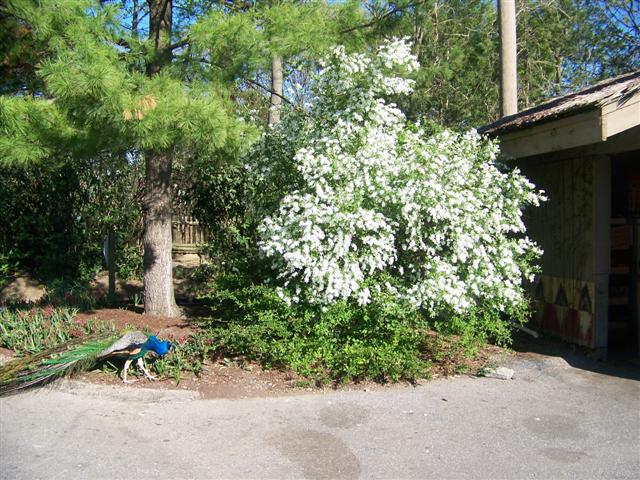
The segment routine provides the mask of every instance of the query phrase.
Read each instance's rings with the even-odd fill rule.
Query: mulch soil
[[[184,389],[199,391],[201,398],[242,398],[320,393],[338,390],[373,390],[405,388],[424,383],[428,380],[421,380],[415,383],[403,382],[382,384],[370,381],[344,384],[318,385],[290,371],[266,370],[256,363],[247,361],[241,358],[229,358],[220,357],[207,360],[199,377],[187,372],[177,383],[175,379],[165,379],[154,381],[149,381],[141,377],[133,384],[122,385],[120,379],[112,373],[96,370],[80,374],[79,379],[89,382],[106,385],[120,385],[124,388]],[[198,326],[189,317],[179,318],[146,315],[130,310],[109,308],[78,313],[75,321],[84,322],[89,320],[113,323],[118,329],[129,328],[145,331],[156,335],[160,338],[181,341],[198,330]],[[466,361],[464,372],[473,376],[498,356],[507,354],[505,350],[489,345],[474,359]],[[455,376],[460,371],[453,362],[443,361],[432,366],[432,378]],[[133,379],[135,369],[131,367],[129,379]],[[11,357],[12,351],[1,352]]]
[[[113,323],[118,330],[126,328],[132,328],[136,330],[147,331],[158,336],[158,337],[179,339],[191,335],[196,329],[192,323],[188,318],[180,318],[146,315],[129,310],[109,308],[107,309],[100,309],[78,313],[75,318],[76,322],[83,323],[90,320]]]

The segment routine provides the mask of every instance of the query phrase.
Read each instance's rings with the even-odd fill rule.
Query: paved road
[[[393,389],[243,400],[198,400],[190,393],[108,388],[74,383],[59,389],[31,392],[0,400],[0,478],[5,479],[56,478],[64,479],[139,478],[435,478],[556,478],[640,478],[640,382],[632,371],[612,371],[604,374],[583,368],[574,368],[560,358],[511,361],[517,377],[513,380],[462,377],[436,381],[415,388]]]

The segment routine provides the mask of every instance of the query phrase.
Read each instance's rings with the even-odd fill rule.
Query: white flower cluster
[[[347,54],[340,46],[325,62],[316,84],[316,102],[298,136],[302,138],[292,160],[298,174],[297,188],[283,198],[277,211],[262,222],[260,249],[273,260],[294,302],[303,290],[310,300],[322,303],[351,298],[363,305],[371,300],[370,286],[383,271],[396,279],[395,286],[377,284],[435,314],[444,310],[463,313],[479,302],[489,302],[504,309],[524,301],[521,278],[532,274],[530,261],[541,252],[523,233],[522,208],[528,204],[536,205],[545,198],[517,171],[502,172],[496,163],[497,146],[472,131],[462,135],[444,131],[430,138],[417,126],[408,125],[400,109],[380,96],[411,92],[412,81],[393,72],[410,72],[419,67],[405,40],[395,40],[382,45],[373,56]]]

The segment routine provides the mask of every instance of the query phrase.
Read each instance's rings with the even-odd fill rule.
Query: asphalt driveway
[[[71,382],[60,387],[0,399],[0,479],[58,478],[62,479],[143,478],[179,479],[184,478],[431,478],[435,479],[458,478],[577,478],[640,478],[640,371],[580,360],[538,356],[510,360],[508,366],[515,370],[514,380],[461,377],[435,381],[416,387],[237,400],[201,400],[192,392],[114,388]]]

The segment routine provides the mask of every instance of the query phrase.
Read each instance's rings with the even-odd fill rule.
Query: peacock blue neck
[[[149,350],[155,352],[158,356],[162,357],[167,354],[170,348],[171,348],[171,344],[167,341],[160,341],[156,336],[150,336],[141,346],[141,356],[146,354]]]

